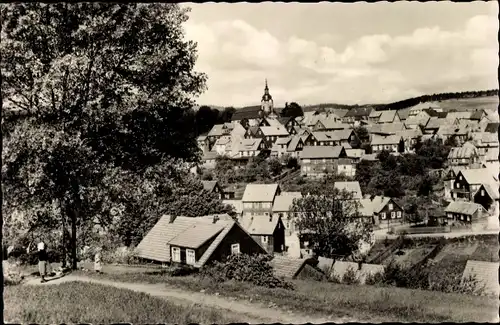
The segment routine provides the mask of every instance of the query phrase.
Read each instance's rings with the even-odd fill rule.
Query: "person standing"
[[[94,257],[94,268],[95,272],[100,273],[102,272],[102,259],[101,248],[97,248],[96,253]]]
[[[48,256],[45,245],[42,241],[38,245],[38,250],[36,256],[37,254],[38,260],[39,271],[41,278],[41,283],[42,283],[46,282],[45,277],[47,274],[47,270]]]

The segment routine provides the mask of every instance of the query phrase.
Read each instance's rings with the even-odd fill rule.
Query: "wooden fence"
[[[405,234],[426,234],[443,233],[447,233],[451,232],[451,228],[448,226],[443,226],[441,227],[421,227],[409,228],[399,229],[394,232],[398,235]]]

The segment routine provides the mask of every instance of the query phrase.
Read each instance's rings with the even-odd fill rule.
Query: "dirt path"
[[[316,324],[330,322],[340,323],[351,322],[357,322],[353,319],[341,318],[322,318],[315,316],[309,316],[297,313],[288,312],[274,307],[268,307],[262,304],[254,303],[239,300],[233,300],[229,298],[207,294],[199,292],[190,292],[177,289],[164,284],[130,283],[99,279],[95,279],[87,277],[74,275],[70,275],[41,284],[39,278],[28,279],[24,285],[50,285],[74,281],[88,282],[116,287],[116,288],[127,289],[148,294],[156,297],[163,298],[178,304],[194,304],[206,307],[227,310],[242,316],[241,322],[256,323],[280,323],[287,324],[310,323]]]

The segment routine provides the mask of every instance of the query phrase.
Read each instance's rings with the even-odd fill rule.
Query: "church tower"
[[[267,116],[274,112],[273,105],[273,101],[272,97],[269,93],[269,87],[268,89],[267,79],[265,80],[265,84],[264,95],[262,96],[261,105],[261,111],[263,115]]]

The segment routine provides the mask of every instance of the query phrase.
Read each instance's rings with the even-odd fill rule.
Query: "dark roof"
[[[476,111],[471,114],[470,119],[473,120],[480,120],[482,117],[484,113],[484,111],[480,110],[478,111]]]
[[[285,125],[291,120],[295,118],[291,117],[279,117],[278,120],[279,123],[283,125]]]
[[[249,134],[252,135],[252,136],[256,134],[259,129],[259,126],[250,126],[248,129]]]
[[[279,277],[290,278],[294,278],[300,271],[306,263],[308,261],[305,259],[297,259],[288,257],[276,256],[271,260],[270,265],[273,267],[275,276]]]
[[[442,118],[446,118],[446,117],[448,113],[446,112],[440,112],[436,111],[433,109],[423,109],[423,111],[427,113],[429,116],[433,117]]]
[[[373,109],[372,107],[357,107],[350,109],[345,115],[345,117],[354,117],[369,116]]]
[[[500,123],[496,122],[491,122],[493,123],[488,123],[485,129],[485,132],[493,133],[497,133],[500,125]]]
[[[238,109],[233,113],[231,120],[234,121],[238,121],[244,119],[244,118],[249,119],[258,119],[260,116],[261,107],[259,106],[249,106],[251,107],[246,107]]]

